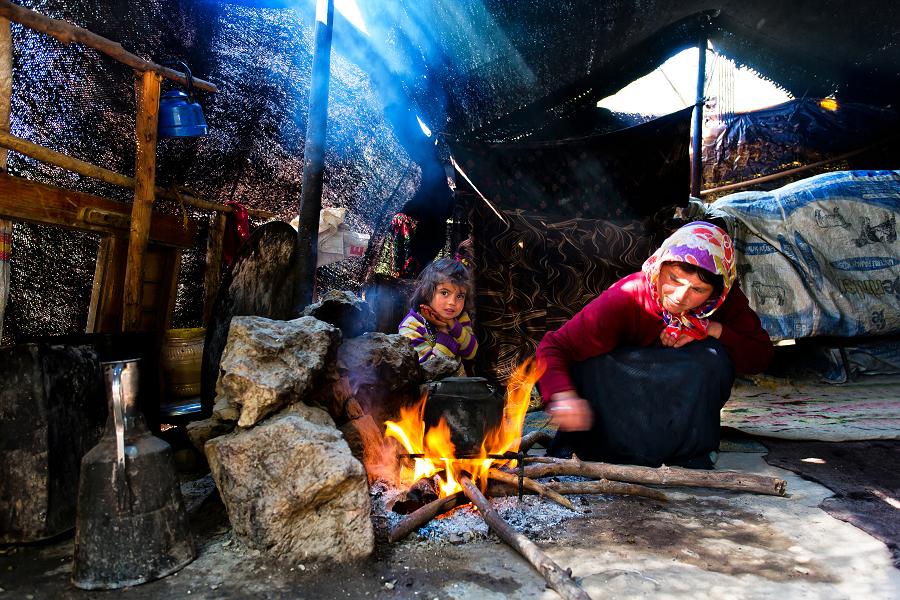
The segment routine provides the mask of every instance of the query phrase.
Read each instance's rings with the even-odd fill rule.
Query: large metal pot
[[[456,457],[478,456],[486,433],[501,425],[504,402],[491,388],[486,379],[478,377],[450,377],[433,384],[425,404],[424,417],[426,431],[437,425],[442,417],[446,420],[450,430],[452,443],[454,444]]]

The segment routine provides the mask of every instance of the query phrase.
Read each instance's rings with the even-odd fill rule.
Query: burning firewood
[[[525,467],[525,476],[535,479],[543,477],[563,475],[573,475],[625,482],[669,486],[702,487],[780,496],[785,494],[786,484],[784,480],[772,477],[735,471],[706,471],[664,466],[656,468],[595,462],[584,462],[573,455],[573,459],[561,459],[546,457],[533,457],[529,459],[530,464]]]
[[[404,494],[393,501],[388,507],[392,511],[399,514],[409,514],[438,498],[438,493],[436,485],[432,477],[423,477],[416,481]]]
[[[497,512],[468,476],[464,475],[459,479],[465,494],[477,507],[483,518],[489,526],[500,538],[523,556],[544,578],[549,586],[559,593],[564,600],[590,600],[589,596],[577,584],[572,578],[570,570],[564,570],[536,545],[525,536],[515,531]]]
[[[635,484],[625,483],[602,479],[597,481],[569,482],[552,482],[539,484],[546,489],[560,494],[573,495],[607,494],[640,496],[664,502],[668,502],[668,497],[662,491]],[[487,492],[489,496],[513,495],[518,492],[516,482],[509,483],[502,482],[501,486],[493,485],[489,486]]]
[[[412,532],[430,521],[435,517],[454,508],[459,505],[465,503],[465,497],[462,491],[446,497],[435,500],[421,507],[408,515],[394,526],[391,530],[388,537],[389,542],[393,543],[402,539]]]
[[[529,490],[542,496],[548,498],[570,510],[574,510],[573,504],[567,499],[557,492],[529,478],[526,477],[522,479],[522,485],[524,489]],[[489,470],[489,478],[518,487],[519,483],[519,476],[495,469]]]
[[[553,438],[551,434],[545,431],[539,430],[535,430],[523,436],[520,441],[519,448],[519,452],[527,452],[533,446],[538,443],[546,447],[549,445]]]

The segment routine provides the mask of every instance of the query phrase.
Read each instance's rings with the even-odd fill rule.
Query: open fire
[[[425,412],[427,393],[415,406],[402,408],[399,420],[386,422],[386,436],[396,439],[413,459],[412,467],[408,463],[401,466],[400,483],[408,485],[422,478],[435,477],[439,482],[439,497],[445,497],[463,490],[459,477],[465,472],[482,489],[486,488],[489,471],[493,466],[505,465],[514,466],[516,461],[507,457],[518,452],[524,420],[533,387],[543,372],[543,366],[530,358],[517,368],[509,379],[502,417],[497,425],[486,432],[481,442],[480,450],[474,456],[459,456],[451,438],[451,428],[442,416],[436,426],[426,428]]]

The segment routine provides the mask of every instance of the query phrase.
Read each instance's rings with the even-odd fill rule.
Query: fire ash
[[[439,496],[444,497],[463,490],[458,481],[462,473],[468,473],[482,490],[486,488],[488,473],[492,466],[505,465],[514,466],[516,460],[500,459],[496,456],[518,452],[524,420],[533,386],[543,373],[545,367],[531,358],[517,368],[508,381],[506,399],[500,424],[484,436],[478,456],[472,457],[457,457],[449,427],[442,417],[437,426],[425,431],[424,413],[427,395],[423,396],[415,406],[402,408],[398,421],[385,421],[386,436],[396,439],[410,455],[414,455],[412,467],[404,463],[400,473],[400,484],[409,485],[424,477],[434,477],[439,483]]]

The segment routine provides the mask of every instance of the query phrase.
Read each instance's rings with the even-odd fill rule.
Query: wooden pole
[[[54,19],[6,0],[0,0],[0,16],[19,23],[36,31],[48,34],[67,45],[73,42],[77,42],[92,48],[140,72],[152,71],[163,77],[187,86],[187,78],[185,74],[148,61],[128,52],[118,43],[62,20]],[[216,85],[193,76],[191,86],[205,91],[217,92]]]
[[[204,283],[204,302],[203,321],[204,327],[209,322],[221,279],[221,268],[226,219],[224,213],[216,212],[213,217],[209,230],[207,247],[206,264]]]
[[[155,185],[157,129],[161,78],[155,72],[145,71],[136,84],[137,103],[136,136],[137,145],[135,175],[135,194],[133,203],[124,292],[123,321],[123,331],[136,331],[140,325],[140,318],[144,257],[147,245]]]
[[[705,33],[701,33],[698,45],[699,55],[696,88],[696,97],[693,118],[691,174],[691,196],[699,198],[702,184],[702,132],[705,82],[706,60],[707,38]]]
[[[134,178],[55,151],[9,134],[8,132],[0,131],[0,147],[9,149],[21,154],[64,169],[114,185],[134,189],[135,183]],[[210,202],[193,196],[188,193],[174,192],[166,188],[156,187],[155,192],[156,197],[177,201],[200,209],[221,212],[233,212],[233,208],[226,205]],[[274,217],[276,213],[255,209],[248,209],[248,214],[255,218],[268,219]]]
[[[549,586],[555,590],[564,600],[590,600],[589,596],[577,584],[572,578],[570,572],[563,569],[535,544],[523,535],[517,532],[507,523],[503,519],[491,505],[487,499],[466,475],[459,478],[465,495],[475,504],[483,518],[497,535],[527,560],[544,578]]]
[[[10,128],[11,95],[12,87],[12,44],[10,22],[7,18],[0,18],[0,132],[8,133]],[[10,258],[12,239],[12,222],[0,219],[0,340],[2,340],[3,322],[10,284]],[[0,171],[5,173],[7,169],[8,152],[4,149],[0,151]]]
[[[328,91],[330,76],[330,60],[333,25],[334,0],[318,0],[314,57],[305,148],[297,242],[295,249],[295,259],[298,271],[297,288],[295,295],[295,313],[300,314],[304,307],[312,302],[315,284],[315,275],[317,263],[317,240],[324,168],[324,156],[327,126]]]

